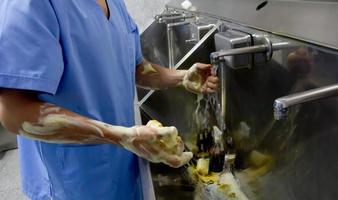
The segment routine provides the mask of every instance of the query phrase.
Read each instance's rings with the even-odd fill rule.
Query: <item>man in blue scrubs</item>
[[[53,199],[57,200],[128,199],[141,199],[139,163],[136,154],[154,162],[162,162],[174,167],[180,166],[189,161],[192,156],[183,150],[181,141],[175,137],[178,131],[173,127],[134,126],[134,115],[133,104],[135,84],[145,87],[158,89],[177,86],[183,86],[191,92],[214,92],[217,87],[217,78],[211,74],[211,65],[196,64],[189,70],[170,70],[148,62],[142,59],[138,29],[126,10],[123,0],[0,0],[0,120],[3,126],[18,136],[23,191],[30,199],[37,200]],[[159,142],[164,138],[174,138],[173,144],[170,148]]]

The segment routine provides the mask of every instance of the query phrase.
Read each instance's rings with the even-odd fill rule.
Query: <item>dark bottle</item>
[[[214,141],[213,145],[210,150],[210,160],[209,171],[212,172],[221,172],[223,171],[224,161],[225,151],[222,136],[222,132],[216,127],[214,127],[213,137]]]
[[[204,136],[204,131],[200,131],[198,135],[197,134],[197,139],[196,144],[198,148],[198,152],[201,153],[205,152],[205,143],[204,145],[205,141]]]
[[[210,150],[213,145],[212,129],[210,126],[208,128],[204,129],[204,144],[205,150],[206,152],[210,152]]]

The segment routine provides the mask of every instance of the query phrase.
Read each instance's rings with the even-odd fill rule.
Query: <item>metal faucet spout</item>
[[[326,86],[314,89],[299,93],[293,94],[276,99],[274,103],[274,116],[276,120],[280,120],[284,118],[287,114],[288,108],[298,104],[300,104],[321,99],[325,99],[331,97],[338,96],[338,84],[334,84],[332,85]]]
[[[248,54],[261,53],[265,52],[269,54],[269,58],[271,59],[272,53],[274,51],[292,47],[294,45],[287,42],[271,43],[266,37],[267,41],[266,44],[245,47],[232,49],[225,50],[211,53],[210,58],[212,63],[222,60],[227,56],[232,56],[237,55]]]

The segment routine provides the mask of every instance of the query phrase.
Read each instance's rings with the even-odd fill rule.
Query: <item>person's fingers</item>
[[[149,123],[146,124],[146,126],[151,127],[163,127],[163,126],[159,121],[155,120],[151,120],[147,122]]]
[[[202,91],[202,87],[200,83],[190,82],[189,81],[186,85],[186,89],[191,92],[194,93],[198,94],[199,93]]]
[[[180,155],[184,152],[185,148],[183,140],[180,138],[179,139],[177,142],[177,152],[175,152],[179,155]]]
[[[135,127],[136,135],[136,139],[139,140],[144,140],[155,141],[157,139],[158,135],[156,134],[157,132],[157,128],[155,127],[139,126],[141,127]]]
[[[157,149],[155,145],[154,147],[154,144],[150,143],[146,143],[142,145],[145,149],[146,148],[149,153],[151,153],[151,154],[156,156],[160,153],[161,149]]]
[[[212,65],[208,64],[200,63],[195,63],[196,68],[200,70],[204,70],[211,69]]]
[[[133,144],[134,148],[136,151],[135,153],[140,156],[148,160],[153,161],[152,156],[150,155],[152,155],[142,144],[135,141],[133,141]]]
[[[215,93],[216,91],[216,90],[208,88],[207,89],[207,93]]]
[[[194,71],[189,72],[187,75],[188,80],[194,82],[201,82],[203,78],[202,75],[204,75],[200,73],[196,70],[192,70]]]
[[[193,157],[193,153],[191,152],[183,152],[180,156],[176,155],[172,155],[167,157],[167,158],[164,162],[170,166],[174,168],[177,168],[182,166],[188,163],[192,158]]]
[[[205,83],[201,88],[200,91],[200,93],[204,93],[202,94],[206,93],[207,87]]]
[[[168,127],[160,127],[156,128],[156,134],[158,134],[158,135],[163,137],[164,136],[171,136],[176,137],[178,135],[178,131],[177,131],[176,127],[172,126]]]
[[[143,151],[148,153],[146,154],[150,157],[148,158],[155,158],[159,155],[160,151],[161,150],[157,149],[155,145],[151,143],[143,143],[139,145],[141,146],[140,147],[144,150]]]
[[[206,69],[202,70],[198,69],[197,73],[200,74],[202,82],[203,81],[205,81],[208,77],[212,75],[211,73],[211,69]]]
[[[165,148],[165,151],[169,151],[166,153],[172,153],[180,155],[184,150],[184,145],[183,141],[178,135],[178,131],[176,127],[170,126],[172,127],[167,127],[159,128],[160,134],[159,142],[164,144]]]
[[[183,152],[181,156],[180,155],[181,165],[183,165],[189,162],[193,157],[193,153],[191,152]]]
[[[211,71],[212,65],[208,64],[199,63],[195,63],[188,71],[187,75],[186,73],[187,80],[189,80],[193,82],[199,82],[207,80],[209,78],[211,78],[211,82],[217,82],[218,80],[217,76],[213,75],[212,75]]]
[[[171,155],[169,156],[162,162],[174,168],[176,168],[180,167],[181,161],[179,160],[179,156],[175,155]]]
[[[165,150],[163,151],[165,151],[169,154],[181,155],[183,153],[184,149],[184,144],[181,138],[180,137],[176,137],[176,138],[169,140],[171,141],[166,141]]]
[[[209,88],[207,88],[203,90],[202,91],[203,94],[211,93],[215,93],[216,91],[216,90]]]
[[[216,84],[217,82],[218,84],[219,80],[217,76],[210,76],[207,78],[207,82],[208,81]]]
[[[214,88],[210,88],[214,90],[215,90],[215,91],[219,89],[219,83],[216,83]]]
[[[208,88],[213,89],[213,90],[217,89],[217,84],[211,82],[207,82],[206,84]]]
[[[21,136],[35,140],[48,141],[48,138],[50,138],[45,136],[39,135],[34,135],[27,132],[23,130],[19,130],[19,135]]]

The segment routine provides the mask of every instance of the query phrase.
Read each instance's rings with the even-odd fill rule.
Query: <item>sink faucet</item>
[[[224,60],[225,57],[230,56],[247,54],[262,53],[266,53],[267,55],[267,60],[268,62],[271,58],[274,51],[280,50],[292,47],[294,45],[287,42],[272,43],[267,37],[265,37],[266,41],[266,44],[251,46],[239,48],[224,50],[216,52],[211,53],[210,57],[211,61],[211,63],[217,63]]]
[[[249,54],[262,53],[266,53],[266,61],[269,61],[271,59],[273,52],[279,50],[291,47],[293,44],[286,42],[281,42],[275,43],[271,42],[269,38],[264,36],[264,44],[239,48],[222,50],[217,52],[210,53],[210,61],[213,66],[213,68],[219,76],[220,87],[221,91],[219,95],[220,101],[220,108],[219,125],[221,130],[224,131],[226,128],[225,120],[227,107],[226,109],[227,95],[228,97],[226,86],[228,85],[226,75],[227,77],[229,67],[226,62],[226,57],[238,55]],[[234,66],[230,68],[240,69]]]
[[[338,96],[338,84],[334,84],[332,85],[326,86],[315,89],[312,89],[307,91],[289,95],[276,99],[274,103],[274,116],[276,120],[278,120],[282,119],[287,115],[288,109],[289,108],[295,105],[300,104],[311,101],[313,101],[321,99],[325,99],[331,97]]]

